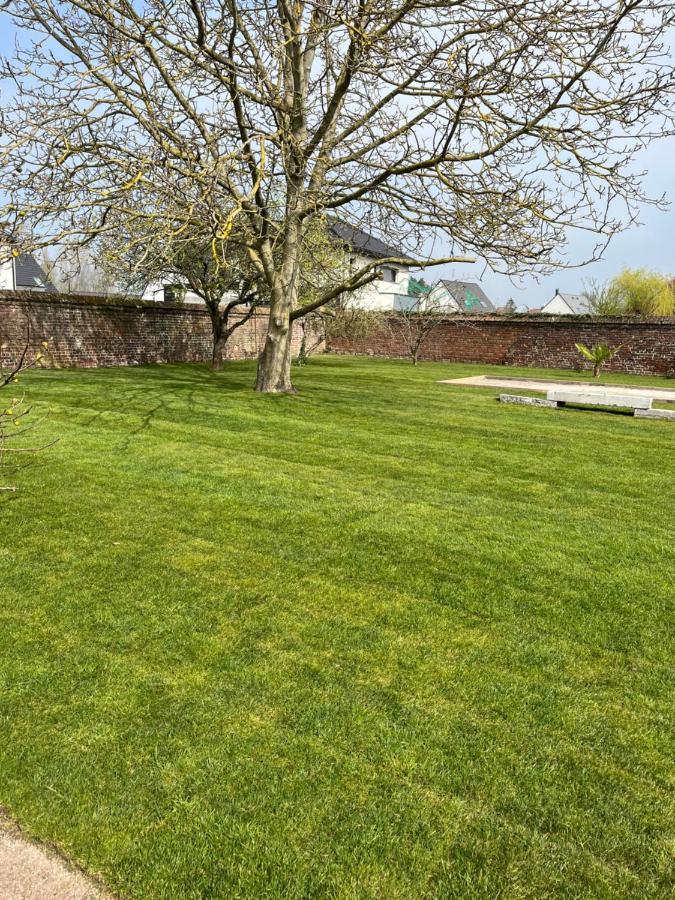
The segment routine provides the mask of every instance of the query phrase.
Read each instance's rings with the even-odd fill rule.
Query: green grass
[[[498,406],[495,390],[437,385],[436,379],[508,369],[325,357],[296,372],[298,397],[264,397],[250,392],[253,364],[232,362],[221,375],[190,366],[33,373],[26,381],[29,396],[48,414],[39,436],[60,441],[19,477],[21,492],[0,504],[0,802],[30,833],[56,845],[126,898],[419,898],[666,897],[672,892],[672,765],[675,425],[595,412]],[[601,381],[646,383],[616,375]]]

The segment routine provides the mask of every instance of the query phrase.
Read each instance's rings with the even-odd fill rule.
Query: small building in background
[[[427,296],[431,305],[450,312],[459,312],[471,314],[487,314],[495,312],[495,306],[478,283],[453,280],[440,279],[433,287]]]
[[[581,315],[589,313],[588,298],[583,294],[579,294],[561,293],[557,288],[553,298],[540,309],[541,314],[562,315]]]
[[[410,268],[418,264],[411,258],[402,263],[384,263],[380,270],[380,277],[354,292],[349,299],[350,305],[366,310],[379,311],[391,311],[409,309],[414,306],[418,298],[409,294]],[[374,260],[392,257],[406,258],[400,248],[393,247],[371,234],[344,221],[336,220],[329,224],[331,237],[344,248],[350,271],[357,271]]]
[[[57,290],[33,255],[29,253],[21,253],[0,264],[0,290],[11,291],[38,291],[43,292],[48,291],[53,292]]]
[[[141,296],[143,301],[151,301],[170,304],[181,303],[203,305],[205,300],[177,280],[175,276],[167,275],[166,280],[154,281],[147,284]],[[227,293],[222,300],[229,300],[233,298],[233,294]]]
[[[418,265],[414,259],[407,260],[400,249],[387,244],[373,235],[342,220],[333,220],[328,226],[330,235],[337,248],[344,253],[344,265],[348,272],[356,271],[375,260],[397,257],[406,261],[394,263],[383,263],[375,280],[347,296],[349,305],[366,310],[391,311],[413,308],[420,296],[411,294],[409,288],[411,267]],[[143,300],[162,302],[177,302],[203,304],[203,299],[180,283],[179,276],[167,273],[166,278],[148,283],[143,293]],[[235,294],[226,294],[224,302],[234,298]],[[425,287],[422,281],[419,287]]]

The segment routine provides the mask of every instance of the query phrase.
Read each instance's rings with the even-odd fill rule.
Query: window
[[[389,283],[396,283],[396,269],[389,267],[383,267],[382,272],[382,280]]]

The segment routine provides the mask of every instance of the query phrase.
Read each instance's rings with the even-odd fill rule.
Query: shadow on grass
[[[631,408],[613,407],[603,407],[586,405],[582,405],[566,403],[562,411],[567,411],[575,413],[599,413],[603,414],[621,416],[633,418],[635,414]]]
[[[99,387],[103,384],[109,384],[112,388],[133,381],[136,385],[142,378],[142,383],[149,386],[170,384],[177,387],[199,385],[241,392],[252,390],[254,377],[251,367],[251,361],[230,362],[219,372],[212,371],[206,364],[163,364],[102,368],[77,368],[45,369],[32,372],[29,380],[36,383],[58,380],[68,388],[72,379],[80,382],[83,378]]]

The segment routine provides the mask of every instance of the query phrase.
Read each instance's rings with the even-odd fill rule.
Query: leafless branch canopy
[[[303,229],[316,214],[337,215],[396,241],[402,255],[436,263],[478,253],[496,268],[508,272],[560,264],[559,250],[571,227],[595,233],[598,251],[615,232],[633,220],[644,197],[633,155],[654,137],[673,132],[672,97],[675,82],[667,42],[675,11],[671,0],[375,0],[177,0],[170,4],[157,0],[14,0],[5,7],[25,38],[14,58],[2,62],[3,85],[12,103],[2,103],[0,163],[8,199],[0,214],[6,230],[34,241],[91,241],[130,223],[150,223],[173,241],[194,230],[210,238],[214,253],[235,228],[272,295],[271,318],[286,336],[291,314],[300,314],[296,286],[302,261]],[[350,275],[339,289],[359,287],[384,261],[372,260]]]

